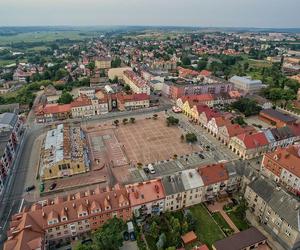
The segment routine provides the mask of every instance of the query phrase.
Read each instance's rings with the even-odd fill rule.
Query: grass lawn
[[[211,249],[211,245],[216,241],[225,238],[224,234],[212,218],[203,204],[199,204],[190,208],[190,210],[194,217],[197,221],[196,233],[198,237],[198,238],[201,242],[207,244]]]
[[[226,235],[230,235],[234,232],[233,230],[228,224],[219,212],[216,212],[212,214],[212,216],[222,229]]]
[[[229,211],[231,212],[226,212],[231,219],[239,230],[241,231],[245,230],[249,228],[249,225],[245,218],[241,218],[238,213],[234,211]]]

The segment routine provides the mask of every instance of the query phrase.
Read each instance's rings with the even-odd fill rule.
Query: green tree
[[[187,133],[185,137],[186,138],[186,142],[189,143],[193,143],[197,142],[197,138],[196,134],[192,133]]]
[[[153,221],[150,227],[150,234],[152,238],[156,240],[158,238],[159,234],[159,229],[157,223],[154,221]]]
[[[255,101],[248,98],[243,98],[231,104],[231,108],[239,111],[245,115],[246,116],[255,115],[259,113],[261,109],[261,107],[257,105],[257,104]]]
[[[155,121],[158,117],[158,115],[157,114],[153,114],[153,118]]]
[[[64,91],[58,100],[58,103],[63,104],[68,104],[72,102],[73,100],[73,96],[69,93],[65,91]]]
[[[119,124],[119,120],[114,120],[115,127],[116,126],[120,125]]]
[[[129,85],[127,84],[125,84],[124,87],[125,92],[128,93],[132,90],[131,89]]]
[[[93,61],[89,62],[89,64],[87,66],[88,69],[93,70],[95,69],[95,63],[96,62]]]
[[[124,118],[123,121],[122,121],[125,126],[128,122],[128,119],[126,118]]]
[[[176,118],[172,116],[170,116],[166,118],[167,126],[173,125],[177,125],[179,123],[179,119]]]
[[[102,227],[97,230],[93,236],[95,249],[100,250],[117,250],[122,246],[123,242],[122,232],[125,230],[125,223],[121,219],[114,217],[114,218],[107,221]]]
[[[270,89],[269,95],[269,99],[273,101],[275,104],[276,105],[278,101],[282,99],[282,91],[284,91],[280,88],[274,88]]]
[[[136,118],[132,117],[131,116],[130,121],[132,124],[135,123],[135,119]]]
[[[189,226],[187,221],[186,220],[182,223],[181,230],[182,228],[181,232],[182,234],[186,234],[189,230]]]
[[[116,57],[113,61],[112,59],[111,66],[113,68],[117,68],[121,66],[121,59],[118,57]]]
[[[235,117],[232,121],[232,123],[242,125],[246,125],[247,124],[244,120],[242,116],[239,116]]]
[[[80,243],[75,246],[75,250],[94,250],[95,249],[92,244],[82,244]]]
[[[191,65],[191,61],[187,56],[183,56],[181,59],[182,64],[186,66],[187,66]]]

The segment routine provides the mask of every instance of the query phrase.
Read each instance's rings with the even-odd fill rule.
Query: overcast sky
[[[300,27],[300,0],[0,0],[0,26],[23,25],[175,25],[190,26],[252,27]]]

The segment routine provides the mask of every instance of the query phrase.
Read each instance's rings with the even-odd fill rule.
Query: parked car
[[[125,241],[128,241],[129,239],[129,234],[126,230],[123,234],[123,237]]]
[[[150,172],[149,168],[145,167],[144,169],[143,167],[144,172],[147,174],[151,173]]]
[[[149,163],[148,168],[151,174],[155,174],[156,172],[152,164],[150,164]]]
[[[31,186],[26,187],[25,191],[26,189],[26,192],[29,192],[35,189],[35,185],[31,185]]]
[[[51,184],[49,188],[51,190],[55,189],[55,188],[57,185],[55,182]]]
[[[128,235],[130,235],[130,239],[131,241],[135,241],[136,239],[135,233],[133,232],[132,232]]]
[[[199,157],[202,159],[205,159],[204,155],[200,154],[199,153]]]

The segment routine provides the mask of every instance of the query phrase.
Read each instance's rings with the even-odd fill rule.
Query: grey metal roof
[[[12,127],[14,127],[17,122],[18,118],[18,116],[14,113],[2,113],[4,114],[0,114],[0,124],[3,124],[8,125]]]
[[[284,113],[278,111],[274,109],[265,109],[260,112],[261,114],[265,114],[277,119],[278,119],[285,122],[295,122],[297,119],[296,118]]]
[[[173,175],[163,177],[162,180],[163,185],[164,187],[165,193],[167,196],[170,195],[182,192],[186,191],[185,190],[182,180],[181,175],[178,173]]]
[[[293,198],[293,197],[282,190],[276,190],[272,195],[270,200],[268,204],[273,210],[291,226],[299,231],[300,230],[299,223],[299,202]]]
[[[257,178],[249,184],[249,187],[259,196],[265,201],[267,202],[271,199],[273,194],[275,191],[275,185],[272,183],[266,181],[265,179],[261,178]]]
[[[297,200],[283,190],[278,188],[275,184],[263,178],[258,178],[249,184],[249,187],[269,205],[272,209],[275,212],[284,220],[295,229],[300,230],[299,221],[300,204]]]

